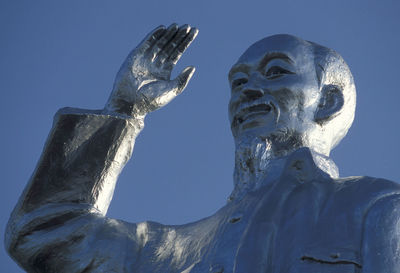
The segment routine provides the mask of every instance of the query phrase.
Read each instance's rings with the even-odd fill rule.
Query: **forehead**
[[[232,68],[229,74],[230,75],[236,71],[238,67],[249,66],[258,66],[264,60],[270,58],[279,58],[292,63],[294,65],[300,65],[310,61],[313,57],[310,51],[310,44],[306,41],[294,36],[283,34],[270,36],[259,41],[250,46],[241,56],[237,62]]]

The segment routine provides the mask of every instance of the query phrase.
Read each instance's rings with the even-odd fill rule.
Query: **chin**
[[[267,147],[271,150],[273,155],[277,157],[285,156],[290,153],[302,147],[307,146],[304,135],[291,128],[286,127],[276,128],[255,127],[253,128],[241,131],[239,135],[234,139],[237,144],[243,143],[241,144],[249,143],[247,144],[262,143],[268,143]]]

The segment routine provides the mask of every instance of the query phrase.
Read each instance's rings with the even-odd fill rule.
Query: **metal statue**
[[[260,40],[246,50],[229,72],[229,80],[232,92],[229,107],[231,127],[236,146],[234,180],[234,189],[226,205],[210,217],[184,225],[165,225],[153,222],[146,222],[134,224],[105,217],[118,176],[131,155],[136,137],[143,128],[145,115],[162,107],[184,90],[194,72],[194,67],[187,67],[176,79],[171,79],[171,71],[198,32],[194,27],[173,25],[167,28],[163,26],[156,28],[128,56],[117,75],[111,95],[104,109],[98,111],[67,108],[62,109],[56,114],[53,127],[37,167],[11,216],[6,233],[6,247],[12,257],[28,272],[105,272],[254,273],[360,272],[365,273],[400,272],[400,186],[394,182],[370,177],[339,177],[337,166],[329,157],[330,152],[346,134],[354,118],[356,99],[355,87],[350,70],[339,54],[332,50],[290,35],[276,35]]]

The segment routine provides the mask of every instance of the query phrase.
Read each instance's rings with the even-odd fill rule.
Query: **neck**
[[[328,157],[310,149],[311,148],[298,147],[294,147],[291,149],[281,150],[277,151],[273,149],[273,143],[267,139],[254,139],[250,141],[236,142],[234,178],[234,189],[229,199],[230,200],[239,199],[249,192],[254,191],[275,181],[280,177],[287,163],[295,152],[300,149],[309,149],[310,151],[311,158],[303,158],[306,160],[310,160],[322,171],[333,178],[338,178],[338,169],[332,160]]]

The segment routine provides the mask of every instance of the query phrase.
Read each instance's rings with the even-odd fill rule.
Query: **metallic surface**
[[[170,226],[152,222],[133,224],[105,217],[119,173],[131,156],[136,137],[143,128],[145,115],[167,104],[186,87],[194,71],[192,67],[186,68],[176,79],[170,80],[171,70],[197,34],[197,28],[172,25],[167,29],[161,26],[148,35],[139,46],[130,53],[117,75],[113,90],[104,110],[97,111],[63,108],[55,115],[54,124],[37,167],[10,218],[5,239],[6,247],[12,257],[28,272],[220,272],[252,273],[339,272],[400,272],[400,186],[394,182],[368,177],[339,178],[338,169],[329,157],[330,150],[344,137],[354,118],[355,100],[355,88],[350,71],[340,56],[334,51],[289,35],[277,35],[265,38],[251,46],[231,69],[229,76],[232,94],[229,106],[229,115],[236,146],[234,179],[235,187],[228,203],[212,216],[186,225]]]

